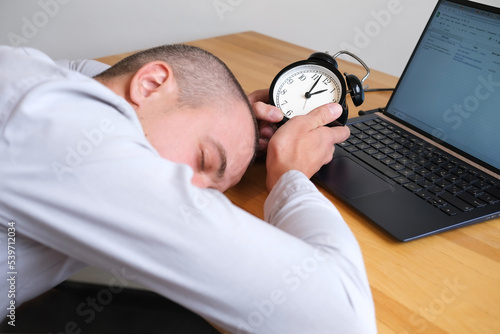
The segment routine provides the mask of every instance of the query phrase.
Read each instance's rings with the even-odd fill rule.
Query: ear
[[[138,106],[142,106],[147,100],[153,97],[157,97],[161,92],[173,92],[173,88],[175,81],[173,76],[173,72],[170,66],[164,62],[158,61],[154,61],[146,64],[140,68],[132,78],[129,88],[129,96],[132,103]]]

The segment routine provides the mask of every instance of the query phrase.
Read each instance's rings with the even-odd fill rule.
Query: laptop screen
[[[436,8],[410,60],[386,109],[387,113],[449,145],[453,146],[463,152],[500,170],[500,10],[464,1],[441,1]]]

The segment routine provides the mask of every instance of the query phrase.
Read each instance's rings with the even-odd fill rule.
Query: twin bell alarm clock
[[[348,51],[339,51],[333,56],[327,53],[317,52],[310,55],[307,59],[298,61],[289,65],[280,71],[273,80],[269,92],[271,104],[279,108],[284,114],[283,120],[279,125],[296,116],[303,115],[324,104],[335,102],[342,106],[343,112],[339,118],[327,126],[334,126],[345,125],[348,117],[348,109],[345,96],[349,93],[355,106],[361,105],[364,100],[363,83],[370,74],[370,70],[360,58]],[[346,54],[354,58],[365,68],[367,73],[362,80],[352,74],[340,74],[336,58],[342,54]]]

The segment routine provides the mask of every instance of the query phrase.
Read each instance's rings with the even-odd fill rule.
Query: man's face
[[[192,183],[196,186],[203,188],[212,188],[223,191],[238,183],[246,170],[254,154],[255,146],[255,129],[252,117],[245,104],[234,102],[232,107],[224,111],[208,107],[203,107],[194,109],[188,108],[177,109],[173,108],[168,111],[162,119],[146,130],[147,137],[162,157],[174,162],[188,164],[194,172]]]

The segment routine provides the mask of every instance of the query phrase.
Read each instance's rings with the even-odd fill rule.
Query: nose
[[[195,172],[193,175],[191,182],[194,185],[200,188],[209,188],[211,185],[211,179],[205,174]]]

